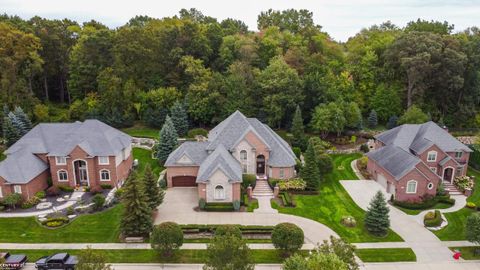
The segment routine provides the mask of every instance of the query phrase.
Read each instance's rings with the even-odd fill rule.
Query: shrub
[[[32,197],[26,201],[23,202],[21,206],[22,209],[28,209],[33,207],[39,203],[40,201],[40,199],[38,197],[34,196]]]
[[[283,251],[284,255],[288,255],[300,249],[304,242],[304,234],[301,228],[294,224],[290,223],[280,223],[274,227],[271,238],[272,242],[276,249],[279,249]]]
[[[102,187],[98,186],[92,186],[94,187],[89,187],[88,193],[89,192],[94,195],[97,194],[102,193],[103,190]]]
[[[59,193],[59,188],[56,186],[50,186],[46,191],[47,196],[57,196]]]
[[[367,156],[363,156],[363,157],[357,160],[357,163],[358,169],[362,170],[366,170],[367,168],[368,161],[368,157]]]
[[[280,181],[281,181],[283,180],[273,178],[269,178],[268,181],[269,186],[273,189]]]
[[[256,181],[256,175],[252,174],[243,174],[242,177],[242,187],[246,189],[249,186],[255,187]]]
[[[171,222],[164,222],[154,227],[150,237],[151,247],[162,255],[167,257],[171,256],[174,251],[180,248],[183,244],[184,237],[183,232],[181,228],[177,223]]]
[[[365,152],[363,153],[368,153],[370,149],[369,148],[367,144],[362,144],[360,147],[360,151]]]
[[[200,198],[202,199],[199,199],[199,208],[203,210],[205,209],[206,205],[206,200],[204,198]]]
[[[343,216],[341,220],[341,224],[347,227],[356,227],[357,223],[354,217],[352,216]]]
[[[307,186],[305,181],[304,180],[299,178],[297,178],[293,179],[280,181],[278,183],[279,189],[283,191],[290,190],[305,190],[306,186]]]
[[[74,213],[74,208],[71,206],[70,206],[66,208],[66,214],[69,215],[73,215]]]
[[[64,192],[69,192],[69,193],[74,191],[74,188],[69,186],[63,185],[58,185],[58,187],[57,185],[58,189]]]
[[[459,177],[455,177],[453,184],[461,191],[463,192],[464,191],[467,189],[473,189],[475,183],[473,179],[471,177],[467,176],[461,176]]]
[[[46,195],[45,191],[40,191],[36,193],[35,196],[36,197],[40,199],[44,199],[46,196]]]
[[[160,178],[159,184],[160,188],[164,189],[167,188],[167,183],[165,179],[165,177],[161,179]]]
[[[101,194],[96,194],[92,199],[93,204],[94,202],[93,209],[97,211],[102,209],[105,203],[105,197]]]
[[[122,188],[118,188],[117,190],[116,188],[114,195],[117,200],[120,200],[122,197],[124,193],[124,189]]]
[[[301,148],[299,147],[292,147],[292,150],[297,158],[300,159],[301,153]]]
[[[100,187],[105,190],[109,190],[112,189],[112,185],[108,184],[101,184]]]
[[[217,227],[215,231],[215,235],[218,236],[232,235],[238,237],[238,238],[242,238],[242,232],[238,225],[221,225]]]
[[[476,208],[476,204],[473,202],[467,202],[466,207],[468,208],[475,209]]]
[[[424,225],[427,227],[437,227],[441,225],[443,221],[442,218],[441,214],[439,210],[434,210],[436,211],[431,211],[427,213],[424,217]]]
[[[296,206],[294,201],[291,195],[287,192],[281,192],[279,195],[280,199],[281,199],[284,206],[289,207],[294,207]]]
[[[187,136],[189,138],[195,138],[195,136],[200,135],[207,137],[208,135],[208,131],[202,128],[195,128],[188,131]]]
[[[14,208],[21,203],[22,199],[21,195],[17,193],[13,193],[4,197],[3,203],[10,206],[10,207]]]
[[[235,211],[239,211],[240,209],[240,205],[241,207],[240,201],[236,200],[233,202],[233,207]]]
[[[42,222],[42,225],[49,227],[58,227],[63,225],[69,223],[69,219],[66,217],[51,217],[53,218],[48,218],[48,219]]]
[[[204,208],[205,211],[214,212],[229,212],[234,211],[234,207],[232,203],[206,203],[205,207]]]

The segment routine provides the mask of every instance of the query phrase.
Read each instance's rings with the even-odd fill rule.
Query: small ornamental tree
[[[355,270],[359,269],[359,265],[356,261],[354,252],[356,247],[340,238],[336,238],[330,235],[330,242],[324,240],[322,244],[318,248],[318,252],[326,254],[331,253],[336,255],[344,262],[348,265],[348,270]]]
[[[15,209],[17,205],[18,205],[21,203],[22,199],[21,195],[17,193],[12,193],[4,197],[3,202],[4,203],[8,205],[12,208]]]
[[[378,123],[378,121],[377,114],[375,110],[372,110],[369,115],[368,120],[368,125],[370,128],[374,128],[377,127]]]
[[[466,238],[468,241],[478,245],[480,244],[480,214],[478,213],[474,213],[467,217],[466,224]],[[477,247],[475,250],[475,254],[479,254],[480,252],[480,248]]]
[[[145,166],[143,178],[144,182],[144,186],[147,187],[145,191],[147,199],[147,203],[152,210],[156,209],[163,201],[164,197],[164,192],[160,187],[156,178],[156,177],[153,172],[149,163],[148,162]]]
[[[385,236],[388,232],[390,226],[389,215],[389,209],[385,198],[382,192],[379,190],[371,201],[365,215],[365,225],[367,230],[372,234],[378,236]]]
[[[186,135],[188,131],[188,117],[187,112],[182,103],[178,101],[176,101],[170,110],[170,113],[173,124],[177,132],[178,136],[182,137]]]
[[[204,270],[254,270],[255,267],[253,263],[251,252],[245,240],[232,234],[225,234],[227,235],[215,236],[207,247],[206,263],[203,267]]]
[[[317,161],[316,153],[315,152],[314,147],[310,141],[309,143],[307,149],[304,155],[304,159],[305,163],[300,172],[301,172],[301,176],[305,181],[307,184],[307,189],[312,190],[316,190],[318,187],[320,179],[320,175],[319,168]]]
[[[349,270],[348,265],[344,262],[336,255],[332,253],[326,253],[314,252],[310,255],[305,257],[299,254],[295,254],[284,261],[282,268],[284,270],[308,270],[312,269],[331,270]]]
[[[98,250],[94,250],[89,246],[85,249],[80,251],[78,255],[78,262],[76,266],[75,264],[75,270],[110,270],[112,269],[111,265],[107,264],[107,258],[103,253]]]
[[[157,157],[159,161],[163,164],[166,160],[171,152],[176,148],[177,144],[177,140],[178,136],[172,121],[170,117],[167,116],[164,124],[160,132],[159,137],[159,142],[157,146]]]
[[[295,113],[293,117],[291,129],[292,136],[292,140],[291,141],[293,146],[298,147],[299,147],[303,150],[305,150],[307,142],[306,141],[306,137],[305,137],[303,120],[300,107],[297,105]]]
[[[151,212],[151,209],[148,204],[144,186],[137,173],[133,172],[127,179],[123,188],[124,192],[122,196],[122,202],[124,206],[121,222],[121,229],[124,236],[148,236],[152,229],[153,223]]]
[[[294,252],[299,250],[302,246],[304,242],[304,235],[303,230],[296,225],[292,223],[280,223],[274,227],[271,237],[272,242],[274,246],[282,251],[284,255],[289,255]]]
[[[161,256],[170,257],[174,251],[178,250],[183,244],[184,237],[183,232],[181,228],[177,223],[171,222],[164,222],[154,227],[152,233],[150,237],[151,247],[158,252]]]

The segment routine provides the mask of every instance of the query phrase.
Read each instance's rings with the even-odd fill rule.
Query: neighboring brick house
[[[396,200],[403,201],[418,201],[427,195],[435,196],[440,181],[451,183],[456,176],[462,176],[466,174],[468,165],[469,155],[473,151],[452,136],[445,129],[430,121],[423,124],[406,124],[381,133],[375,137],[375,150],[367,154],[368,160],[367,170],[376,181],[386,188],[387,192],[394,195]]]
[[[256,174],[259,179],[264,179],[270,177],[284,179],[289,179],[295,176],[296,157],[287,142],[266,125],[255,118],[247,118],[241,112],[236,111],[210,131],[207,140],[203,142],[185,142],[170,154],[165,164],[167,171],[167,181],[168,187],[187,186],[197,186],[199,197],[204,199],[208,202],[232,202],[240,199],[240,185],[242,181],[242,174]]]
[[[13,145],[5,151],[6,159],[0,163],[0,199],[13,192],[21,194],[23,198],[27,199],[48,187],[48,178],[51,178],[53,185],[64,185],[73,187],[84,186],[99,189],[101,184],[108,184],[112,186],[119,186],[126,179],[132,167],[131,138],[130,136],[97,120],[87,120],[83,122],[67,123],[43,123],[36,126]]]

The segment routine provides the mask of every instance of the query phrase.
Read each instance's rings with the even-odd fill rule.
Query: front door
[[[75,175],[76,185],[81,186],[88,186],[88,174],[87,169],[86,162],[82,160],[77,160],[75,161],[74,162],[74,169]]]
[[[451,183],[453,182],[453,168],[446,168],[444,171],[444,175],[443,179],[446,181],[447,181]]]
[[[258,157],[257,155],[257,172],[256,170],[257,175],[261,175],[265,174],[265,157],[263,155],[259,155]]]

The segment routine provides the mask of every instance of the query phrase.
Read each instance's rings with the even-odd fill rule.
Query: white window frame
[[[457,159],[461,159],[463,156],[463,152],[461,151],[457,152],[455,152],[455,158]]]
[[[243,174],[247,174],[248,172],[248,165],[246,164],[242,164],[242,170]]]
[[[437,153],[438,155],[437,151],[429,151],[427,154],[427,162],[436,162],[437,158]],[[433,154],[434,154],[434,159],[430,159],[430,155]]]
[[[410,180],[407,182],[406,189],[406,193],[409,194],[416,194],[417,192],[418,182],[415,180]],[[412,192],[413,191],[409,191],[409,187],[411,183],[414,183],[415,185],[415,190]]]
[[[109,157],[107,156],[98,156],[98,164],[101,165],[109,165]],[[106,159],[106,163],[105,160],[101,161],[103,160],[101,159]]]
[[[57,178],[59,182],[68,182],[68,173],[67,171],[62,169],[63,170],[58,170],[57,173]],[[63,171],[66,175],[66,179],[64,180],[61,179],[60,174],[61,173],[63,173]]]
[[[279,178],[283,179],[284,177],[285,179],[285,170],[282,168],[280,168],[279,171]]]
[[[3,198],[3,190],[1,186],[0,187],[0,198]]]
[[[434,185],[431,181],[430,183],[428,183],[427,187],[429,190],[433,189]]]
[[[57,156],[55,157],[56,165],[67,165],[67,163],[66,156]],[[64,160],[62,161],[64,162],[60,162],[60,159]]]
[[[437,168],[435,167],[430,167],[430,169],[432,172],[437,173]]]
[[[21,185],[14,185],[14,193],[22,194],[22,189]]]
[[[214,192],[214,199],[217,200],[224,200],[225,198],[225,188],[221,185],[217,185],[216,187],[215,185]],[[221,191],[221,193],[218,193],[217,190]],[[218,188],[220,189],[217,189]]]
[[[243,162],[247,162],[248,160],[248,154],[246,150],[241,150],[240,153],[240,160]],[[243,158],[243,154],[242,156],[243,152],[245,154],[245,158]]]
[[[111,181],[111,175],[110,171],[106,169],[103,169],[99,171],[100,177],[100,181]],[[103,172],[107,172],[108,174],[108,179],[103,179]]]
[[[455,175],[457,175],[458,176],[463,174],[463,167],[459,166],[460,167],[457,167],[455,171]]]

